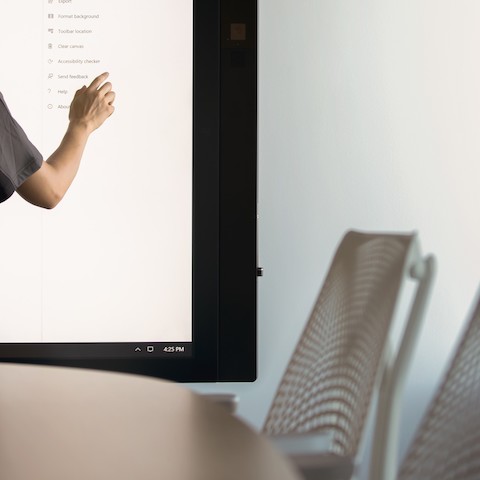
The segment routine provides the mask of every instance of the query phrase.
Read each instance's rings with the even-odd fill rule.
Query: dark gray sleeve
[[[31,175],[39,169],[43,162],[42,156],[36,148],[28,139],[24,131],[14,119],[4,101],[2,94],[0,92],[0,202],[2,202],[11,196],[16,189]]]

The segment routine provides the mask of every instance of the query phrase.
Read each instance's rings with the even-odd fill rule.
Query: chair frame
[[[422,258],[419,251],[417,241],[416,249],[411,252],[411,261],[409,271],[409,276],[418,281],[418,285],[399,346],[396,353],[387,347],[385,354],[383,373],[379,388],[377,412],[375,417],[374,438],[370,462],[370,480],[394,480],[396,476],[398,457],[398,442],[399,434],[400,404],[407,374],[417,342],[428,302],[431,294],[436,268],[435,256],[431,255]]]

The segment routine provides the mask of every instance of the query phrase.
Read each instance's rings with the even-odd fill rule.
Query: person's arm
[[[30,176],[17,190],[24,199],[33,204],[45,208],[54,208],[60,201],[70,186],[78,170],[87,141],[91,133],[103,124],[103,123],[114,111],[113,103],[115,95],[109,82],[104,83],[109,73],[104,73],[93,80],[89,87],[84,86],[76,92],[70,108],[69,118],[70,122],[66,133],[59,147],[42,165],[39,170]]]

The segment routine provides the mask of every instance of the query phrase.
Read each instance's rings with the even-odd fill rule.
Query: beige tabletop
[[[147,480],[153,479],[184,480],[294,480],[299,478],[287,461],[273,450],[269,443],[239,420],[231,416],[219,406],[175,383],[138,376],[58,367],[0,364],[0,479],[11,480]]]

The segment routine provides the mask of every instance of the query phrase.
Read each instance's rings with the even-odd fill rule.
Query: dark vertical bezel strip
[[[219,267],[219,222],[220,182],[219,173],[220,151],[220,62],[219,58],[220,46],[219,42],[220,26],[220,0],[194,0],[194,81],[193,156],[194,174],[193,197],[194,201],[193,250],[193,337],[194,355],[192,368],[194,372],[192,381],[216,381],[218,377]]]
[[[219,381],[254,381],[256,377],[257,354],[256,349],[257,275],[257,97],[257,0],[221,0],[221,52],[220,63],[221,77],[220,176],[220,306]],[[241,25],[245,32],[245,39],[232,38],[232,25]]]

